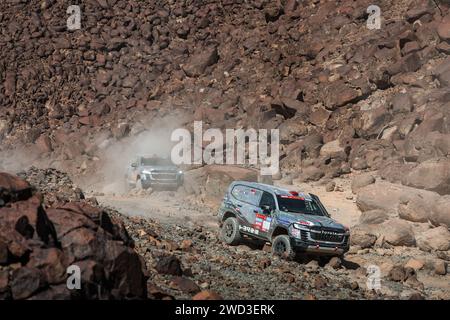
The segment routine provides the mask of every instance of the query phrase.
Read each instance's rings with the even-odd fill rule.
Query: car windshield
[[[278,195],[277,198],[279,208],[283,211],[296,213],[316,215],[321,216],[325,215],[320,208],[314,201],[310,200],[305,200],[304,198],[296,196],[282,196]]]
[[[141,158],[141,165],[144,166],[170,166],[174,164],[168,159],[160,158]]]

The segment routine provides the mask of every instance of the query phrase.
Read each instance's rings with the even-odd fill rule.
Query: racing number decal
[[[239,226],[239,229],[245,232],[251,233],[257,235],[259,234],[259,230],[256,229],[251,227],[245,226],[241,226],[243,225]]]

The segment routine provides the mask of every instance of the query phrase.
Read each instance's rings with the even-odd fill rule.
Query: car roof
[[[288,196],[292,196],[292,191],[294,190],[290,190],[271,185],[261,183],[244,181],[234,181],[231,186],[238,185],[244,185],[253,188],[255,188],[272,193],[276,195],[284,196],[284,195]],[[310,194],[305,192],[299,191],[297,191],[299,196],[309,200],[313,199],[312,198]]]

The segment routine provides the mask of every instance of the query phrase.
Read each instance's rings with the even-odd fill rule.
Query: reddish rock
[[[156,269],[159,273],[163,274],[167,274],[171,275],[180,276],[183,274],[180,261],[174,256],[166,256],[168,257],[164,257],[160,258],[158,262],[157,261]]]
[[[152,283],[153,282],[148,281],[147,284],[148,299],[165,300],[174,300],[174,297],[168,294]]]
[[[45,276],[49,284],[57,284],[63,282],[66,278],[66,270],[68,266],[64,260],[66,260],[62,251],[56,248],[43,249],[39,248],[34,248],[30,256],[30,260],[26,265],[31,268],[35,268],[41,270]]]
[[[199,292],[200,290],[199,286],[193,281],[187,278],[181,277],[175,277],[171,279],[170,285],[171,287],[177,290],[179,290],[185,293],[194,294]]]
[[[128,297],[144,298],[147,295],[146,290],[146,278],[143,272],[143,266],[138,254],[132,249],[123,245],[120,241],[107,241],[104,247],[105,253],[104,262],[103,262],[109,285],[114,288],[111,292],[115,299],[124,299]]]
[[[0,208],[0,222],[14,229],[24,237],[28,239],[34,238],[42,240],[45,243],[57,243],[57,236],[53,225],[46,213],[41,205],[41,200],[38,196],[34,196],[26,201],[15,202],[9,207]]]
[[[223,300],[223,298],[217,293],[213,291],[202,291],[198,293],[191,299],[194,300]]]
[[[2,296],[1,294],[5,293],[8,289],[9,281],[9,274],[8,270],[0,270],[0,298]]]
[[[29,297],[34,293],[46,285],[45,275],[39,270],[35,268],[23,267],[14,271],[11,282],[11,290],[13,299],[17,300],[20,299],[25,299]]]
[[[191,56],[187,62],[182,67],[187,76],[192,77],[197,77],[205,73],[206,68],[210,66],[215,64],[219,59],[218,51],[216,47],[211,48],[206,48],[198,52]]]
[[[28,199],[31,195],[31,186],[25,181],[17,177],[7,173],[0,172],[0,207],[7,203],[11,201],[15,201]]]
[[[0,240],[0,265],[6,264],[8,261],[8,247],[6,243]]]
[[[42,135],[37,139],[35,143],[41,153],[47,153],[53,151],[52,144],[50,138],[46,134]]]

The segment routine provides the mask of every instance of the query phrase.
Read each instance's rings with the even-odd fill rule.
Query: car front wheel
[[[230,245],[236,245],[240,243],[241,239],[241,235],[239,229],[239,224],[236,218],[232,217],[228,217],[225,221],[222,226],[221,232],[221,236],[224,242]]]
[[[296,255],[291,243],[290,239],[288,235],[280,235],[276,237],[275,238],[272,243],[272,253],[275,255],[281,256],[283,258],[287,260],[292,260],[294,259]]]

